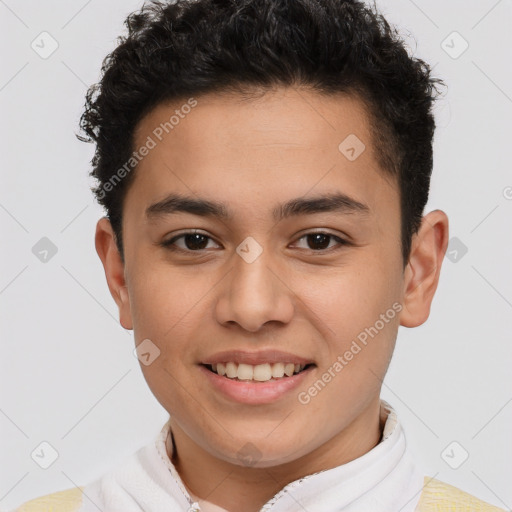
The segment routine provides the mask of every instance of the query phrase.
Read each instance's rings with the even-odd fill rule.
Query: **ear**
[[[96,250],[102,262],[104,268],[109,290],[119,309],[120,323],[126,329],[133,329],[129,297],[127,287],[125,282],[124,265],[115,240],[115,235],[110,222],[105,216],[98,221],[96,228],[95,241]]]
[[[410,256],[404,274],[404,294],[403,303],[404,307],[400,315],[400,324],[406,327],[417,327],[426,321],[430,313],[430,308],[438,283],[442,264],[448,243],[448,219],[445,213],[438,209],[424,216],[419,230],[413,237]]]

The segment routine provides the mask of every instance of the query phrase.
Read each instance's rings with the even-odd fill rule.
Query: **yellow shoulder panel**
[[[425,477],[424,482],[424,488],[417,508],[417,512],[506,512],[505,510],[486,503],[469,494],[462,491],[457,488],[435,479],[429,477]]]
[[[40,497],[25,503],[18,508],[17,508],[15,512],[77,512],[82,503],[82,487],[78,488],[74,488],[58,492]]]

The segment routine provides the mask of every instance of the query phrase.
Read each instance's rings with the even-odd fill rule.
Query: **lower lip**
[[[234,380],[217,374],[211,371],[203,365],[199,365],[200,369],[215,389],[219,390],[223,394],[236,402],[255,405],[270,403],[276,401],[300,386],[315,367],[311,366],[307,368],[298,374],[292,376],[264,382],[244,381]]]

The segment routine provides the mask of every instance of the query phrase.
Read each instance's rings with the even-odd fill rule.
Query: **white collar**
[[[263,506],[260,512],[335,512],[367,512],[371,510],[414,512],[423,486],[423,475],[415,465],[408,451],[405,436],[394,409],[385,401],[381,399],[381,419],[385,422],[381,441],[371,450],[359,458],[339,466],[303,477],[288,484]],[[187,490],[166,450],[166,443],[170,430],[170,418],[162,429],[156,440],[156,449],[162,460],[174,478],[181,492],[190,505],[189,511],[198,510],[208,512],[208,505],[202,510]]]

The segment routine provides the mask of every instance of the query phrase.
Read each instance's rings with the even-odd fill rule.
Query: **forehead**
[[[359,135],[371,153],[373,149],[370,139],[370,122],[365,106],[357,97],[347,94],[325,95],[306,89],[283,87],[253,96],[225,92],[206,94],[193,99],[194,107],[189,106],[192,100],[188,98],[160,104],[141,120],[136,129],[135,138],[136,145],[143,143],[149,134],[158,142],[164,141],[171,145],[186,144],[199,149],[210,143],[209,152],[214,149],[212,143],[223,142],[217,149],[238,149],[241,153],[249,147],[253,150],[259,147],[265,152],[275,144],[279,150],[308,149],[332,149],[333,140],[341,141],[350,135]]]
[[[363,103],[356,97],[344,94],[325,95],[303,89],[281,88],[250,99],[236,94],[208,94],[160,105],[143,118],[137,127],[135,135],[135,149],[149,142],[152,148],[138,164],[135,179],[127,196],[135,195],[147,206],[171,190],[228,201],[241,208],[258,198],[262,204],[271,198],[275,204],[289,192],[290,197],[302,196],[311,191],[329,190],[344,193],[358,200],[363,194],[370,203],[379,195],[396,192],[386,172],[380,167],[371,136],[370,120]]]

